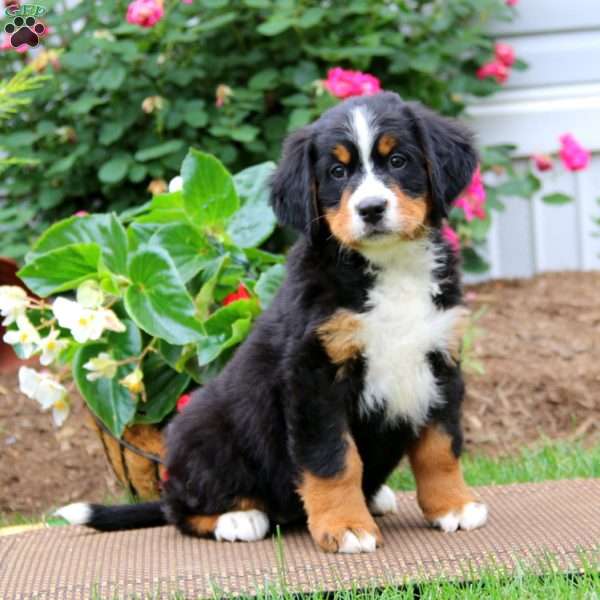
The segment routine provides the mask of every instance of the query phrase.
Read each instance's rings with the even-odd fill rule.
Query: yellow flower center
[[[66,410],[67,406],[66,401],[65,403],[64,399],[58,399],[54,404],[54,409],[59,410],[57,411],[62,411]]]

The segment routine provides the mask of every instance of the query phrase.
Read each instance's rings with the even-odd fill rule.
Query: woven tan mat
[[[570,571],[578,569],[584,552],[597,565],[600,536],[600,479],[553,482],[480,488],[477,493],[490,507],[490,519],[484,529],[446,534],[426,527],[412,493],[399,494],[399,515],[378,518],[386,545],[372,554],[352,555],[333,555],[320,552],[303,529],[284,530],[282,536],[254,543],[226,543],[182,537],[171,527],[111,533],[98,533],[77,527],[57,527],[0,538],[0,596],[1,600],[33,598],[39,599],[128,598],[188,598],[244,595],[285,590],[291,592],[376,587],[441,576],[475,578],[478,569],[499,566],[510,570],[517,565],[527,565],[535,569],[549,568],[548,556],[552,557],[554,568]]]

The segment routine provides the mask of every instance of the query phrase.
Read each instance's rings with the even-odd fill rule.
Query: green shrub
[[[476,78],[477,67],[492,55],[493,42],[485,30],[490,19],[511,17],[511,11],[502,0],[455,0],[449,2],[354,0],[327,7],[314,0],[299,3],[291,0],[196,0],[189,6],[178,0],[167,1],[164,16],[152,29],[126,23],[127,1],[105,0],[98,2],[81,2],[68,10],[60,2],[45,2],[51,35],[41,41],[45,51],[34,60],[34,66],[54,75],[50,81],[32,95],[32,103],[3,124],[2,145],[11,153],[35,161],[35,165],[15,165],[9,168],[2,183],[8,199],[0,207],[0,224],[12,225],[11,238],[4,237],[1,254],[21,256],[24,238],[44,229],[44,223],[83,210],[93,211],[120,210],[138,203],[152,180],[169,180],[177,171],[190,144],[215,155],[234,170],[277,157],[284,134],[313,119],[335,101],[318,83],[333,65],[365,70],[380,78],[383,87],[420,101],[445,114],[460,114],[467,96],[488,94],[499,88],[495,81]],[[18,71],[29,54],[0,53],[0,68],[7,74]],[[214,105],[218,86],[229,86],[218,91],[225,102],[220,108]]]

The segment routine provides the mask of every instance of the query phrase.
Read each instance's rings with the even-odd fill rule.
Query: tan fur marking
[[[418,440],[409,451],[410,464],[417,484],[417,499],[426,519],[430,521],[454,511],[460,510],[466,504],[476,499],[466,484],[464,480],[459,460],[452,451],[450,436],[436,427],[430,426],[422,430]]]
[[[327,222],[332,233],[342,244],[352,247],[355,241],[352,234],[352,216],[349,204],[351,193],[345,189],[342,195],[340,203],[338,207],[334,209],[330,209],[326,211],[324,217]]]
[[[357,339],[357,334],[362,324],[356,314],[349,310],[341,309],[336,311],[332,317],[318,327],[317,334],[323,345],[329,357],[334,364],[340,365],[352,359],[357,357],[364,347]]]
[[[217,521],[220,515],[209,515],[205,516],[193,516],[187,518],[187,523],[194,533],[201,537],[211,535],[214,533]]]
[[[337,144],[334,148],[332,152],[335,157],[342,163],[347,166],[351,161],[351,155],[349,151],[345,146],[341,144]]]
[[[413,198],[405,194],[401,189],[396,186],[390,186],[397,199],[397,208],[399,221],[402,223],[402,232],[401,237],[406,240],[415,240],[425,235],[426,231],[427,220],[429,213],[429,205],[425,198],[421,197]]]
[[[380,155],[385,157],[389,155],[396,144],[397,140],[392,136],[388,134],[383,134],[380,138],[378,142],[377,148]]]
[[[376,537],[377,543],[381,545],[381,533],[369,511],[362,490],[362,479],[363,465],[354,442],[349,435],[345,469],[340,474],[329,478],[320,477],[305,471],[298,489],[308,516],[308,528],[315,542],[325,551],[336,552],[339,548],[345,533],[350,531],[358,535],[368,533]]]

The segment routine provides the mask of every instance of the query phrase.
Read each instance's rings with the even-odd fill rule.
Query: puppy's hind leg
[[[269,519],[266,513],[256,508],[257,504],[248,500],[243,500],[235,507],[239,509],[216,515],[197,515],[186,518],[183,527],[185,533],[199,537],[207,537],[214,536],[215,540],[232,542],[239,541],[248,542],[257,541],[265,538],[269,530]]]

